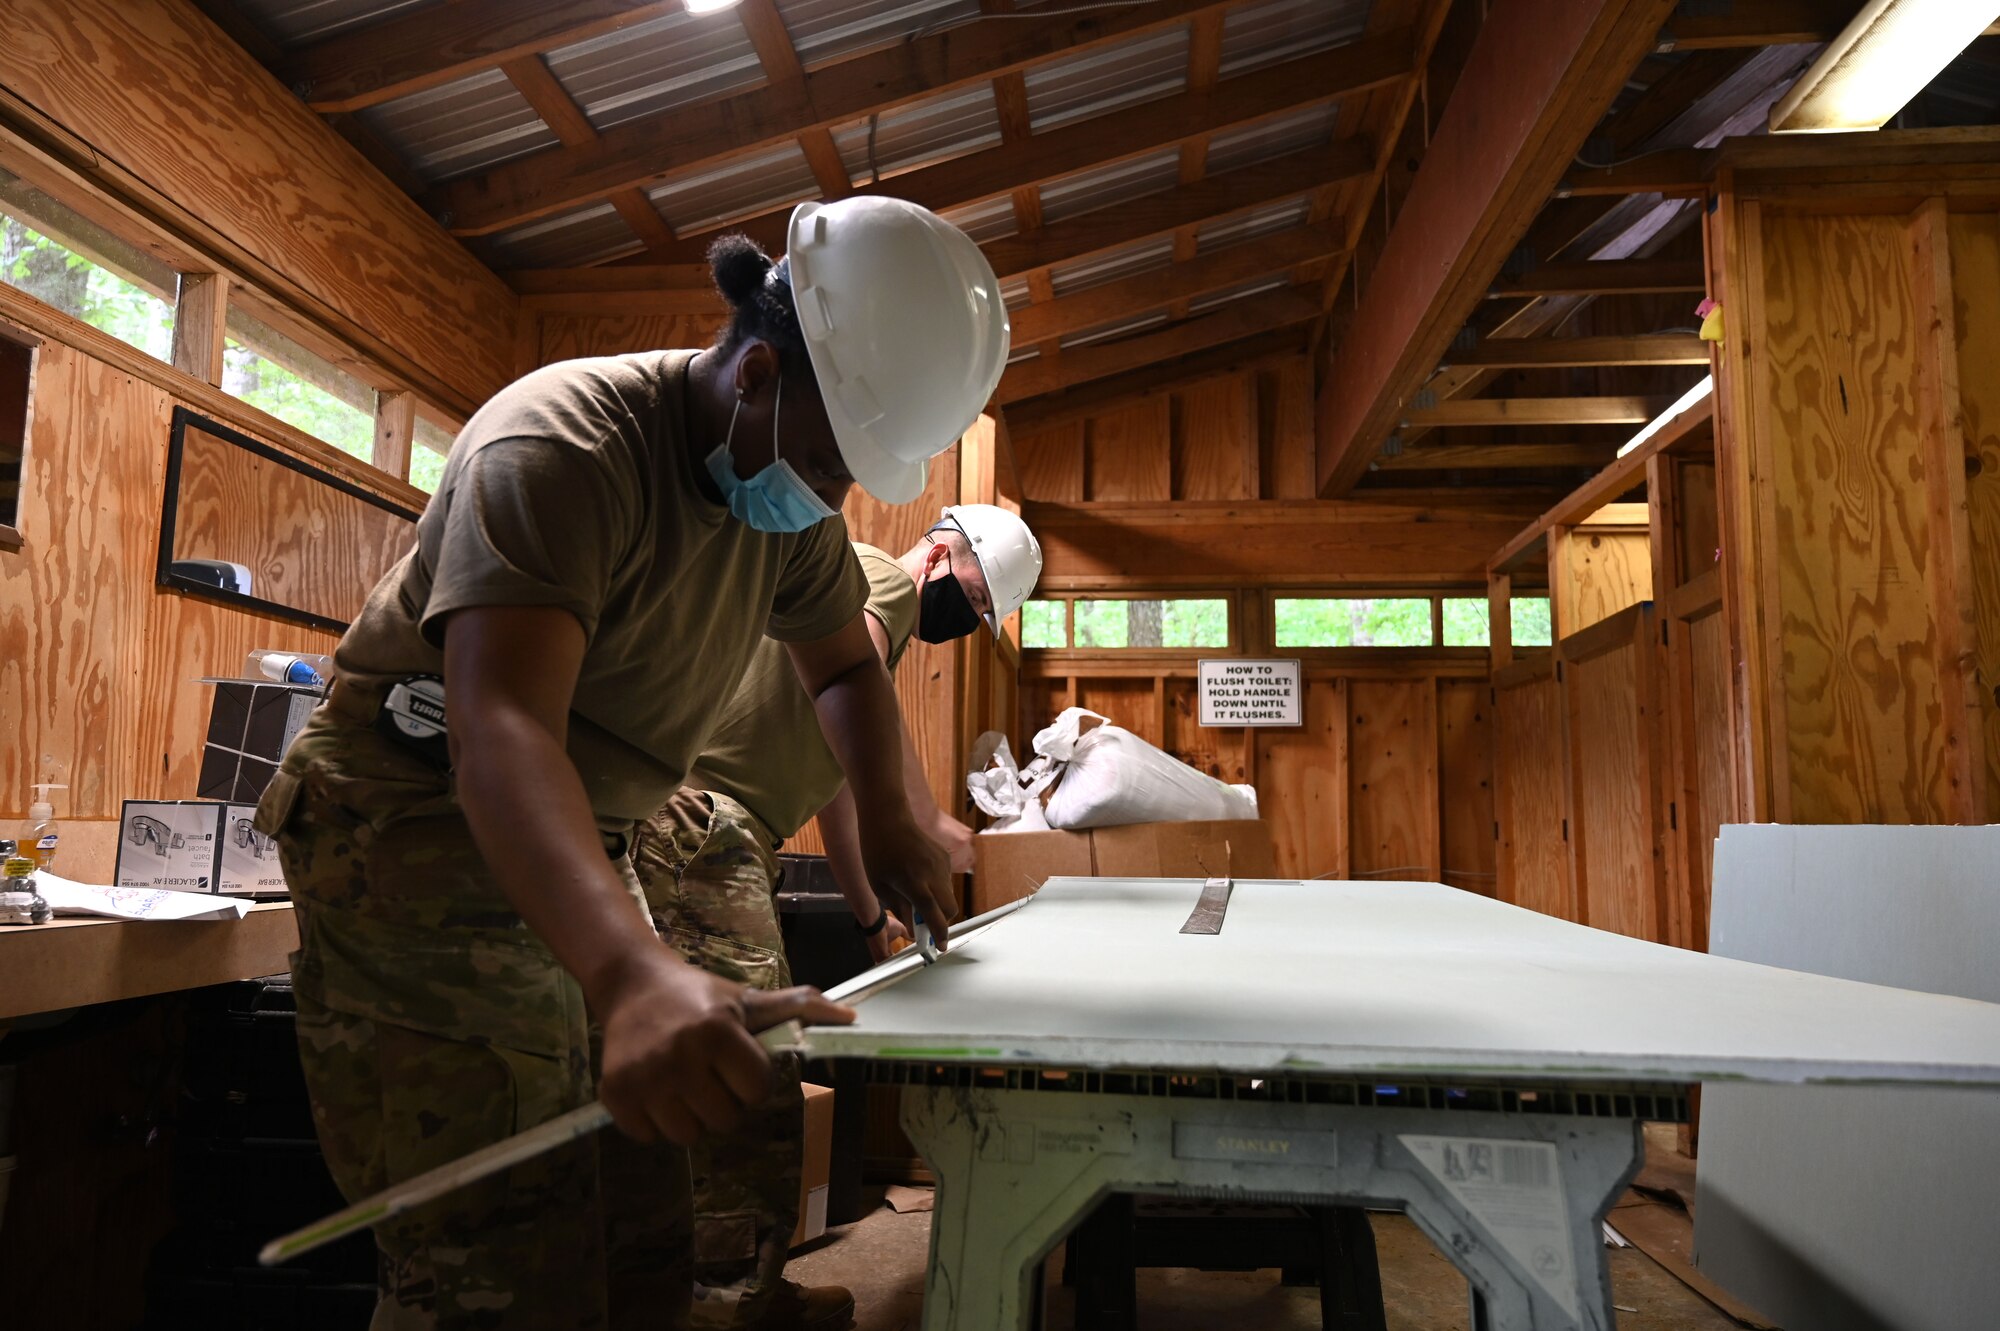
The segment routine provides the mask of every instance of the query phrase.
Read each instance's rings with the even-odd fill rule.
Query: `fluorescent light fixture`
[[[1622,457],[1634,451],[1663,429],[1677,417],[1710,395],[1714,386],[1712,374],[1704,377],[1618,450],[1617,456]]]
[[[735,7],[742,0],[683,0],[684,9],[691,15],[700,15],[713,13]]]
[[[1997,0],[1871,0],[1773,107],[1768,121],[1771,132],[1838,132],[1880,129],[2000,15]]]

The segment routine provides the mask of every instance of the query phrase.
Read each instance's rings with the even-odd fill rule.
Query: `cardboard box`
[[[793,1248],[825,1234],[827,1225],[827,1208],[832,1151],[834,1091],[830,1088],[807,1083],[802,1088],[805,1096],[803,1160],[799,1217],[791,1242]]]
[[[286,749],[319,702],[318,689],[245,680],[217,682],[196,793],[201,799],[253,804],[261,797]]]
[[[123,805],[114,882],[119,887],[172,890],[212,894],[283,898],[286,890],[275,844],[251,828],[255,805],[201,800],[175,801],[127,801]]]
[[[1153,822],[1075,831],[980,834],[974,838],[975,866],[967,915],[980,914],[1036,891],[1049,878],[1062,876],[1267,878],[1277,876],[1275,850],[1268,826],[1258,819],[1237,821]]]

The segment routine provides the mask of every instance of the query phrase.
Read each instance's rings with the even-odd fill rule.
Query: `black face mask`
[[[919,622],[915,634],[927,643],[941,644],[969,635],[977,629],[982,621],[955,575],[947,571],[946,575],[926,582],[921,589]]]

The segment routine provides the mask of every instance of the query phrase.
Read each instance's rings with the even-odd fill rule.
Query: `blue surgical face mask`
[[[737,400],[724,443],[706,457],[706,465],[721,491],[733,516],[760,532],[781,533],[800,531],[834,515],[834,511],[821,500],[777,452],[783,375],[779,375],[773,415],[774,461],[747,480],[737,477],[730,449],[742,397]]]

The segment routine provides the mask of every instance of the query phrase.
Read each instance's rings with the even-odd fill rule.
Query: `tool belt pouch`
[[[439,676],[414,676],[398,682],[389,689],[375,718],[374,727],[378,733],[426,759],[442,771],[449,772],[452,766],[447,737],[444,686]]]

